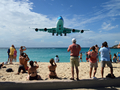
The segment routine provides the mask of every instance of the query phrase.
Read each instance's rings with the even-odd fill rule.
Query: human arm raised
[[[39,68],[39,66],[35,60],[34,62],[36,66],[36,68]]]

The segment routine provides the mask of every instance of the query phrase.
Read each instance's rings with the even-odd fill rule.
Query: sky
[[[72,45],[72,38],[76,38],[78,44],[82,47],[90,47],[97,44],[100,48],[104,41],[107,41],[109,46],[110,47],[114,45],[119,44],[120,40],[120,0],[0,0],[0,47],[9,47],[13,44],[16,47],[24,46],[29,47],[68,47],[71,43]],[[56,23],[58,16],[62,16],[64,20],[64,27],[76,29],[80,29],[89,30],[81,34],[82,33],[75,33],[67,34],[67,36],[52,36],[52,34],[47,32],[34,32],[36,31],[32,28],[43,28],[56,27]]]

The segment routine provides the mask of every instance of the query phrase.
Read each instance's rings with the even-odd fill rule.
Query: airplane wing
[[[66,33],[69,33],[74,32],[72,33],[76,32],[80,32],[83,33],[85,31],[90,31],[88,30],[80,30],[76,29],[66,28],[64,26],[64,33],[66,30]]]
[[[35,29],[36,33],[38,31],[44,31],[44,32],[48,31],[50,33],[56,33],[56,28],[46,28],[42,29],[36,28],[32,28]]]

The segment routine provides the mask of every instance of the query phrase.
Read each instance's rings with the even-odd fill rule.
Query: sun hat
[[[75,37],[74,39],[73,37],[72,42],[75,43],[76,41]]]

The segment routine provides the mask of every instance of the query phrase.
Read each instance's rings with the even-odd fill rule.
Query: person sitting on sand
[[[3,68],[4,63],[3,61],[1,65],[0,63],[0,70],[2,66]]]
[[[21,73],[26,73],[25,67],[24,64],[25,66],[25,61],[30,59],[29,58],[28,55],[27,57],[25,53],[21,53],[21,55],[19,57],[19,63],[20,65],[18,69],[18,73],[17,73],[18,75],[21,71],[22,70],[24,71]]]
[[[51,61],[49,61],[51,65],[48,66],[50,73],[49,74],[49,78],[58,78],[56,73],[55,70],[57,66],[53,58],[51,59],[49,60]]]
[[[95,76],[97,69],[98,66],[97,61],[97,55],[98,55],[96,51],[95,50],[95,46],[93,46],[89,49],[88,53],[89,59],[88,59],[90,63],[90,71],[89,74],[91,79],[92,70],[94,66],[94,68],[93,79],[97,78]],[[92,50],[92,51],[89,50],[93,49]]]
[[[19,50],[20,52],[20,56],[22,52],[23,54],[24,52],[23,51],[27,50],[26,49],[26,47],[25,46],[21,46]],[[24,49],[23,50],[23,48],[24,48]]]
[[[57,54],[55,58],[54,57],[55,63],[57,63],[59,62],[59,58]]]
[[[40,80],[41,78],[41,76],[39,75],[37,75],[37,68],[39,68],[39,66],[36,61],[32,62],[34,61],[30,61],[29,63],[31,67],[29,68],[28,69],[28,73],[29,75],[27,77],[28,80]],[[35,62],[35,67],[34,65]]]

